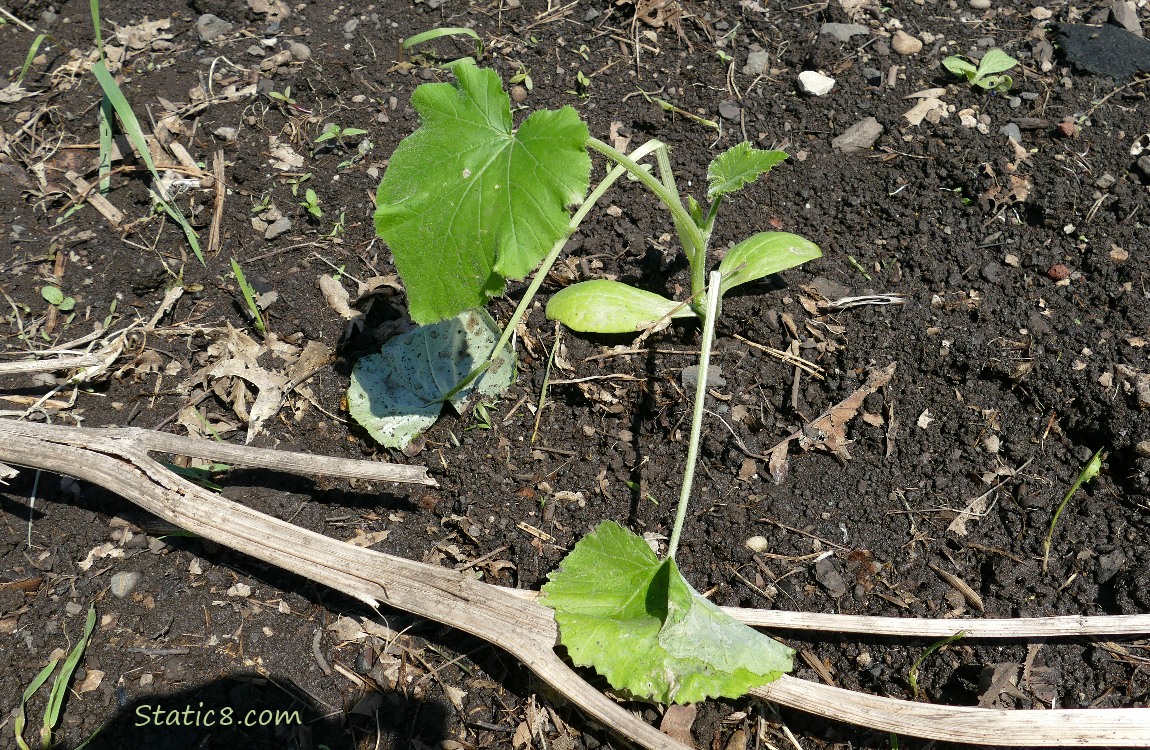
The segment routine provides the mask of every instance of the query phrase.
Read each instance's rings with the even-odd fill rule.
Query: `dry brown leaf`
[[[138,24],[127,26],[120,26],[116,28],[115,36],[118,42],[125,47],[135,50],[144,50],[158,41],[173,39],[173,34],[161,32],[171,27],[171,20],[167,18],[156,21],[150,21],[145,17],[144,21]]]
[[[97,669],[88,669],[83,680],[77,683],[74,688],[76,693],[81,694],[97,690],[102,682],[105,672]]]
[[[698,710],[694,704],[682,705],[673,704],[667,707],[659,727],[660,731],[675,740],[691,748],[696,747],[691,730]]]
[[[513,750],[519,750],[519,748],[532,748],[532,741],[531,731],[526,721],[522,721],[517,727],[512,738],[512,746]]]
[[[390,534],[390,530],[383,530],[365,533],[362,529],[356,529],[354,536],[346,541],[350,544],[358,547],[367,548],[386,540]]]
[[[845,425],[858,414],[866,397],[888,383],[895,373],[896,363],[892,363],[885,368],[872,370],[866,382],[850,395],[814,420],[775,445],[769,453],[768,468],[776,484],[782,483],[788,472],[788,448],[791,441],[797,441],[801,449],[823,448],[844,462],[851,458],[846,448],[848,442],[845,435]]]

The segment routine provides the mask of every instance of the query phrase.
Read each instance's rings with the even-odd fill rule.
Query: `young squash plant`
[[[446,401],[458,409],[477,393],[492,397],[506,389],[514,378],[515,354],[507,345],[543,280],[572,233],[607,189],[624,173],[641,182],[669,208],[692,269],[692,298],[684,303],[605,279],[581,283],[559,293],[548,306],[548,315],[580,331],[605,333],[643,330],[665,318],[700,316],[709,240],[722,197],[753,181],[787,156],[782,151],[761,151],[743,143],[719,156],[711,165],[707,212],[692,198],[684,206],[674,179],[666,145],[652,140],[627,155],[593,137],[573,107],[533,112],[515,129],[509,99],[497,74],[462,61],[452,66],[457,82],[423,84],[416,89],[411,100],[421,118],[421,127],[402,141],[393,154],[377,191],[375,221],[378,235],[390,245],[408,296],[410,317],[421,327],[356,364],[348,394],[349,412],[382,446],[404,449],[432,423]],[[805,239],[786,233],[760,233],[734,247],[720,263],[724,290],[818,257],[819,249]],[[493,321],[462,320],[504,290],[506,279],[521,280],[535,270],[535,276],[493,348],[477,332],[492,330]],[[453,356],[459,361],[434,369],[390,348],[436,349],[445,337],[458,344],[440,356]],[[603,154],[616,164],[590,193],[591,150]],[[659,178],[638,163],[654,153]]]
[[[670,318],[697,317],[704,328],[693,417],[683,484],[668,553],[661,560],[644,540],[613,521],[605,521],[576,545],[544,588],[544,603],[556,610],[561,641],[576,664],[593,666],[617,689],[637,697],[684,704],[715,696],[736,697],[791,670],[793,651],[729,617],[690,586],[674,563],[697,462],[710,353],[721,297],[731,289],[822,255],[817,246],[804,238],[781,232],[758,233],[731,248],[708,277],[708,246],[723,198],[759,178],[787,156],[741,144],[721,154],[708,168],[707,208],[693,198],[681,198],[665,144],[653,140],[626,154],[591,136],[574,108],[534,112],[515,129],[509,100],[497,74],[462,61],[453,67],[457,82],[424,84],[412,94],[422,125],[395,150],[377,192],[376,230],[391,248],[408,296],[410,315],[419,327],[386,343],[380,353],[362,358],[355,367],[348,396],[349,411],[382,445],[403,448],[434,422],[445,401],[460,409],[472,396],[495,397],[515,379],[515,355],[510,338],[566,242],[606,190],[624,173],[645,185],[670,212],[691,269],[691,297],[681,302],[610,280],[592,280],[573,285],[552,297],[546,314],[578,331],[604,333],[639,332]],[[507,279],[522,279],[534,271],[534,277],[503,332],[482,308],[490,298],[502,293]],[[591,150],[614,162],[604,178],[590,190]],[[649,170],[640,162],[653,154],[656,162]]]

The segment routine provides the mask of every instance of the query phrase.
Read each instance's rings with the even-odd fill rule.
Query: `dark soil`
[[[127,217],[114,229],[63,176],[70,168],[96,183],[99,87],[88,70],[95,41],[85,2],[35,2],[11,10],[49,36],[23,83],[40,95],[0,106],[2,237],[0,351],[7,360],[88,334],[97,322],[149,319],[172,284],[187,290],[161,325],[88,390],[64,388],[28,417],[62,424],[159,426],[185,434],[177,414],[191,402],[225,439],[243,442],[246,427],[223,398],[180,387],[232,327],[258,339],[229,266],[235,256],[258,291],[279,293],[265,315],[281,340],[330,346],[337,354],[267,426],[254,443],[355,458],[379,453],[340,408],[352,364],[402,325],[402,297],[377,297],[365,331],[343,340],[344,322],[325,302],[315,278],[338,267],[357,280],[395,272],[389,252],[373,235],[371,198],[389,153],[418,123],[408,98],[420,82],[451,79],[434,62],[475,52],[464,39],[424,45],[425,56],[396,64],[400,39],[435,26],[472,26],[487,43],[481,61],[508,79],[529,70],[528,109],[574,105],[596,135],[668,142],[682,184],[700,192],[710,158],[743,138],[793,157],[729,202],[712,245],[721,250],[756,230],[783,229],[815,240],[826,256],[727,300],[713,362],[722,370],[709,407],[696,493],[677,560],[691,583],[720,604],[916,618],[1150,613],[1150,456],[1148,168],[1130,146],[1150,125],[1145,82],[1096,77],[1043,57],[1055,37],[1023,2],[995,2],[988,11],[934,0],[860,12],[873,33],[844,43],[819,35],[822,23],[850,21],[838,3],[790,7],[684,2],[680,29],[635,21],[630,4],[447,3],[299,4],[278,21],[238,0],[107,3],[103,37],[115,46],[115,27],[170,18],[169,37],[129,51],[119,81],[145,128],[200,89],[258,84],[258,93],[188,115],[172,137],[209,171],[217,148],[227,162],[221,250],[200,265],[173,224],[152,210],[142,170],[117,171],[106,198]],[[157,748],[418,748],[511,747],[535,726],[537,747],[596,748],[619,741],[582,718],[496,648],[401,613],[384,613],[389,634],[327,629],[341,617],[372,617],[357,603],[201,540],[175,536],[101,489],[25,470],[0,493],[0,695],[6,713],[51,655],[76,643],[90,602],[100,617],[59,724],[62,746]],[[519,337],[520,379],[484,423],[471,414],[441,419],[418,454],[386,459],[428,465],[440,486],[431,491],[239,471],[216,477],[228,497],[338,539],[389,531],[373,548],[454,567],[470,564],[489,582],[538,589],[574,542],[604,518],[667,535],[684,463],[691,391],[681,373],[698,358],[698,327],[675,324],[629,354],[630,337],[581,338],[548,324],[538,306]],[[1147,642],[1068,641],[1039,644],[953,643],[919,668],[920,701],[1024,708],[1148,706]],[[543,297],[573,279],[607,274],[671,296],[690,286],[668,215],[637,186],[618,186],[580,230]],[[699,747],[786,746],[786,728],[806,747],[887,746],[887,735],[742,700],[702,705],[693,730]],[[804,653],[795,674],[819,681],[815,661],[842,687],[910,699],[909,670],[928,642],[777,633]],[[789,474],[777,485],[757,456],[859,388],[871,370],[894,362],[896,374],[847,426],[850,460],[792,448]],[[1007,96],[959,85],[939,64],[947,54],[979,55],[994,45],[1022,60]],[[196,710],[298,710],[303,723],[225,729],[195,726]],[[1076,494],[1059,520],[1046,573],[1042,545],[1059,502],[1096,449],[1107,452],[1103,473]],[[0,411],[18,415],[57,383],[27,376],[0,381]],[[1,27],[0,63],[14,81],[35,35],[12,21]],[[936,87],[950,111],[935,123],[908,124],[909,94]],[[873,146],[845,155],[831,141],[868,116],[885,128]],[[979,682],[1003,662],[1029,666],[1016,691],[989,696]],[[191,188],[178,201],[206,239],[215,188]],[[373,148],[314,143],[326,123],[366,129]],[[805,376],[745,341],[786,350],[792,341],[826,378]],[[874,293],[903,295],[907,304],[827,310],[826,299]],[[293,225],[271,242],[251,224],[268,198]],[[838,80],[827,97],[797,95],[795,77],[819,69]],[[51,282],[76,299],[75,316],[50,315],[40,289]],[[206,45],[193,27],[202,12],[223,17],[234,29]],[[929,41],[917,55],[897,55],[888,41],[898,26]],[[639,89],[721,124],[720,132],[646,102]],[[291,145],[305,161],[285,171],[272,166],[270,137]],[[947,529],[963,507],[1001,482],[961,535]],[[542,415],[534,413],[556,335],[561,356]],[[311,59],[259,66],[294,41],[308,45]],[[1094,14],[1055,0],[1052,21],[1081,22]],[[955,574],[981,598],[981,612],[934,569]],[[764,76],[742,72],[754,48],[770,53]],[[127,597],[111,593],[119,573],[141,574]],[[39,727],[47,687],[29,703],[30,726]],[[313,220],[300,204],[310,186],[324,214]],[[490,308],[505,322],[523,287]],[[156,707],[184,713],[156,728]],[[754,535],[770,541],[761,555],[744,545]],[[6,719],[0,746],[12,747],[13,718]],[[999,129],[1016,124],[1021,153]],[[635,705],[654,723],[659,710]]]

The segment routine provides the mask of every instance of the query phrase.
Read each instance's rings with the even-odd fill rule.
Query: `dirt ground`
[[[399,41],[432,27],[472,27],[485,43],[479,62],[522,86],[525,110],[573,105],[601,140],[668,142],[681,183],[699,192],[711,157],[744,139],[792,157],[729,202],[712,244],[720,252],[753,231],[783,229],[816,241],[825,257],[728,298],[718,332],[697,489],[677,561],[689,581],[718,604],[823,612],[941,618],[1150,613],[1149,148],[1136,152],[1150,126],[1146,76],[1099,76],[1067,62],[1052,24],[1102,22],[1109,6],[974,0],[879,3],[641,2],[506,0],[280,4],[253,0],[130,0],[102,8],[109,65],[146,131],[180,148],[156,151],[206,249],[204,265],[149,195],[147,171],[121,137],[103,212],[82,182],[98,184],[100,87],[90,71],[96,45],[87,2],[24,0],[0,28],[0,65],[13,83],[38,32],[48,33],[19,88],[0,91],[0,357],[6,362],[164,311],[149,334],[138,330],[108,372],[78,391],[49,376],[0,378],[0,413],[60,424],[148,427],[243,443],[255,390],[201,371],[260,338],[230,267],[234,257],[262,299],[274,341],[251,360],[271,372],[288,372],[312,341],[333,355],[261,427],[253,445],[427,465],[440,485],[432,490],[235,470],[212,477],[227,497],[309,529],[411,558],[471,571],[492,583],[538,589],[575,541],[605,518],[642,532],[669,533],[684,460],[691,398],[682,372],[698,358],[699,327],[678,323],[631,348],[632,337],[581,337],[554,327],[537,306],[519,335],[520,378],[489,414],[445,415],[411,456],[379,450],[340,405],[355,361],[405,326],[402,292],[386,286],[373,298],[365,329],[351,333],[321,292],[316,277],[339,272],[346,287],[396,271],[371,222],[375,187],[396,144],[419,125],[409,95],[421,82],[451,79],[436,63],[477,51],[464,36],[435,40],[404,59]],[[18,697],[45,664],[78,641],[90,602],[99,617],[59,723],[62,746],[168,748],[591,748],[621,746],[495,647],[395,611],[377,619],[356,602],[198,539],[175,535],[103,489],[25,470],[0,490],[0,747],[11,747]],[[1067,640],[1028,644],[956,641],[923,660],[917,671],[918,701],[1022,708],[1150,706],[1150,640]],[[690,284],[668,214],[638,186],[618,185],[572,239],[541,297],[576,279],[609,275],[670,296]],[[926,744],[740,699],[701,704],[691,730],[699,748],[922,746]],[[775,632],[798,650],[796,676],[890,697],[913,698],[910,671],[930,642]],[[896,363],[895,374],[845,427],[849,459],[791,448],[789,472],[776,484],[763,458],[775,444],[860,388],[871,371]],[[997,46],[1021,61],[1007,94],[970,87],[940,66],[951,53],[978,57]],[[1073,496],[1058,522],[1045,573],[1042,548],[1056,507],[1097,449],[1106,453],[1101,475]],[[798,92],[801,71],[820,71],[837,82],[823,97]],[[211,708],[234,710],[237,726],[210,729],[189,720]],[[882,131],[853,149],[837,139],[869,117]],[[895,294],[902,303],[832,307],[834,299]],[[489,309],[505,323],[524,286],[517,283]],[[821,374],[812,376],[768,353],[792,347]],[[238,717],[267,710],[289,712],[260,726],[240,727]],[[547,360],[560,337],[546,405],[537,413]],[[43,713],[47,686],[29,702],[31,739]],[[367,134],[316,142],[328,123]],[[861,24],[841,42],[823,24]],[[635,703],[633,708],[657,725],[662,709]],[[75,302],[50,305],[46,285]],[[1150,28],[1150,7],[1132,10]]]

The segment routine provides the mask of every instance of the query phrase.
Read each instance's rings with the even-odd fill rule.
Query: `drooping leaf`
[[[760,232],[739,243],[725,255],[718,268],[723,275],[721,291],[723,295],[734,287],[801,264],[822,256],[821,250],[812,242],[800,236],[784,232]]]
[[[643,539],[608,520],[579,542],[543,588],[544,604],[555,609],[562,642],[575,664],[594,667],[615,688],[665,703],[693,703],[708,697],[736,697],[773,680],[792,668],[792,650],[730,617],[691,588],[670,558],[660,561]]]
[[[749,143],[744,141],[719,155],[708,167],[708,199],[713,200],[718,196],[734,192],[754,181],[788,156],[785,152],[778,150],[766,151],[754,148]]]
[[[674,318],[695,317],[694,313],[689,306],[617,281],[596,279],[574,284],[560,291],[549,300],[546,309],[547,319],[559,321],[574,331],[598,333],[634,333],[642,330],[666,317]]]
[[[979,64],[977,70],[977,78],[981,78],[995,74],[1006,72],[1017,65],[1018,61],[1000,49],[996,48],[986,51]]]
[[[425,84],[417,88],[411,99],[422,120],[421,127],[402,141],[393,154],[377,192],[376,230],[394,252],[396,264],[408,293],[411,318],[422,324],[447,319],[463,310],[484,305],[490,296],[501,293],[505,278],[523,278],[538,265],[552,245],[568,233],[568,207],[581,202],[589,186],[590,160],[584,147],[589,132],[573,108],[534,112],[516,132],[512,125],[509,99],[496,72],[461,63],[453,67],[458,82]]]
[[[498,327],[487,312],[481,308],[469,310],[447,320],[423,326],[389,340],[379,353],[361,358],[354,367],[347,396],[349,414],[385,447],[402,449],[434,423],[440,414],[445,397],[490,354],[499,336]],[[510,347],[506,347],[483,375],[450,398],[452,405],[459,409],[473,393],[494,397],[500,395],[515,380],[515,356]]]

